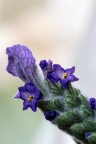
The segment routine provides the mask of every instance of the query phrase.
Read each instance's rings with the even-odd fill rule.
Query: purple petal
[[[37,110],[37,101],[33,100],[35,101],[33,101],[30,103],[30,107],[32,110],[32,111],[36,112]]]
[[[17,93],[15,97],[16,98],[22,99],[21,98],[20,93]]]
[[[53,70],[56,74],[57,72],[57,74],[61,79],[62,77],[62,76],[64,73],[64,69],[58,64],[54,64],[53,66]]]
[[[53,66],[53,70],[59,69],[63,68],[58,64],[54,64]]]
[[[31,94],[33,94],[36,90],[37,89],[35,85],[31,82],[29,82],[25,84],[25,89]]]
[[[75,67],[73,66],[72,68],[64,70],[66,71],[64,72],[67,72],[69,76],[70,75],[73,74],[75,71]]]
[[[39,64],[39,65],[43,71],[44,70],[47,69],[45,70],[51,71],[52,69],[52,61],[50,59],[48,62],[45,60],[41,60]]]
[[[24,68],[31,69],[32,69],[35,64],[35,60],[36,61],[31,52],[27,47],[19,44],[17,45],[15,45],[11,47],[8,47],[6,50],[6,52],[8,56],[8,62],[7,71],[13,75],[13,76],[17,76],[18,77],[24,81],[28,81],[26,74],[24,70],[26,69]]]
[[[53,71],[52,72],[48,72],[47,77],[49,80],[50,78],[50,81],[54,82],[58,82],[60,79],[60,77],[61,79],[64,72],[64,69],[58,64],[54,64],[53,67]]]
[[[26,92],[25,86],[21,86],[23,87],[19,87],[18,89],[20,93],[22,92]]]
[[[48,65],[48,64],[46,60],[41,60],[39,64],[39,66],[42,68],[40,69],[45,69]]]
[[[49,80],[50,78],[50,81],[54,82],[58,82],[60,78],[58,74],[54,71],[52,72],[48,72],[47,77]]]
[[[38,90],[36,90],[34,94],[34,97],[36,101],[40,100],[43,96],[41,92]]]
[[[79,79],[74,76],[74,75],[70,75],[66,78],[71,82],[78,81]]]
[[[67,79],[60,79],[60,81],[61,85],[65,88],[68,88],[70,81]]]
[[[29,106],[29,105],[28,101],[24,101],[23,104],[23,110],[27,110]]]
[[[21,99],[28,101],[29,96],[32,95],[24,88],[26,87],[19,87],[19,89],[18,87]]]

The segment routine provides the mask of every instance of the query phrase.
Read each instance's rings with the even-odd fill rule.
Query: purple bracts
[[[32,69],[35,64],[35,60],[36,61],[33,55],[32,54],[32,53],[26,46],[18,44],[19,45],[13,45],[12,47],[8,47],[6,50],[6,52],[8,56],[8,62],[7,71],[12,74],[12,75],[20,78],[24,81],[28,81],[27,78],[26,73],[25,75],[25,71],[26,67],[28,72],[28,69]]]

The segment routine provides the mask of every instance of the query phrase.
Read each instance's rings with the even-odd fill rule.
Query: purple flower
[[[45,60],[41,60],[39,64],[39,65],[41,68],[46,79],[47,77],[47,73],[50,71],[52,71],[52,61],[50,59],[48,62]]]
[[[85,137],[88,138],[91,134],[91,132],[87,132],[86,134],[85,132]]]
[[[90,106],[90,108],[93,108],[91,109],[96,110],[96,99],[94,98],[90,98],[89,102]]]
[[[52,61],[50,59],[48,62],[45,60],[41,60],[39,64],[39,66],[40,66],[42,70],[46,69],[50,71],[52,68]]]
[[[62,85],[64,88],[68,88],[69,83],[72,82],[79,80],[79,79],[74,76],[73,74],[75,71],[75,67],[73,66],[72,68],[66,69],[66,70],[62,68],[59,64],[54,64],[53,66],[53,70],[50,72],[48,72],[47,77],[49,80],[50,78],[50,81],[54,82],[58,82],[59,81]]]
[[[18,77],[24,81],[28,81],[28,78],[27,73],[31,70],[35,64],[35,60],[36,61],[31,52],[26,46],[18,44],[19,45],[13,45],[12,47],[8,47],[6,50],[6,52],[8,56],[8,62],[7,71],[14,76]],[[27,68],[27,72],[26,71]]]
[[[27,83],[22,87],[19,87],[19,92],[15,98],[18,98],[23,100],[23,110],[25,110],[29,108],[33,109],[31,110],[35,112],[36,112],[38,104],[38,101],[43,97],[41,92],[39,92],[41,91],[37,89],[35,85],[32,84],[34,83],[29,82]]]
[[[60,115],[59,114],[57,111],[48,111],[50,112],[45,112],[44,115],[45,115],[45,119],[49,120],[50,121],[54,120],[54,118],[55,118]]]

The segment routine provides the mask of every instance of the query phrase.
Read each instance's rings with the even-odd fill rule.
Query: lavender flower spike
[[[6,50],[6,52],[8,56],[8,62],[7,71],[14,76],[18,77],[22,80],[25,81],[29,81],[29,79],[26,72],[26,67],[28,72],[29,71],[34,67],[36,61],[33,55],[32,54],[32,53],[26,46],[18,44],[19,45],[13,45],[12,47],[8,47]]]
[[[40,67],[37,66],[36,61],[34,57],[30,51],[26,46],[18,45],[14,45],[14,46],[7,48],[8,60],[9,60],[7,68],[7,71],[13,75],[18,77],[26,83],[23,87],[19,87],[19,92],[16,97],[22,100],[23,100],[23,110],[28,110],[26,109],[31,108],[32,111],[36,112],[38,106],[43,113],[45,118],[46,119],[63,131],[71,135],[77,144],[96,144],[96,98],[91,98],[89,99],[84,96],[83,95],[79,89],[73,87],[71,83],[80,80],[74,75],[75,69],[75,67],[70,68],[66,69],[62,68],[59,64],[53,64],[52,61],[48,61],[44,60],[40,61],[39,65]]]

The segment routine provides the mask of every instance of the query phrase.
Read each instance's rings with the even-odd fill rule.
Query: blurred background
[[[22,109],[22,102],[14,99],[14,97],[18,89],[18,87],[24,84],[17,78],[13,77],[9,74],[6,71],[7,62],[6,47],[14,45],[19,43],[28,46],[32,51],[38,62],[42,59],[52,59],[54,63],[60,63],[64,68],[71,67],[74,65],[76,66],[76,71],[75,76],[79,77],[80,81],[74,83],[74,86],[80,89],[83,93],[89,97],[96,97],[96,77],[95,79],[96,71],[95,61],[96,55],[96,0],[0,0],[0,144],[46,144],[75,144],[73,140],[66,134],[59,130],[54,126],[45,120],[40,110],[34,114],[30,109],[23,112]]]

